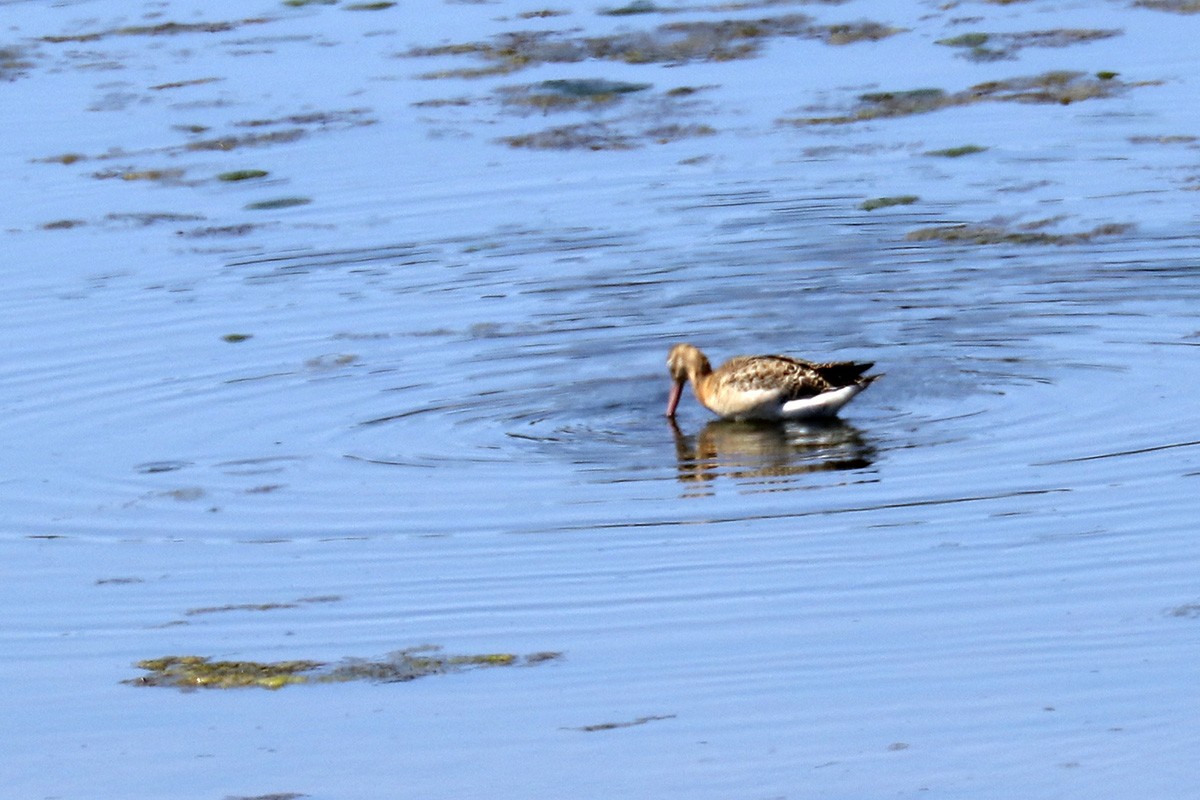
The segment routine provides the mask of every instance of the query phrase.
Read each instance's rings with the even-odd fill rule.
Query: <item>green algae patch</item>
[[[191,142],[186,145],[185,149],[189,151],[229,151],[241,148],[274,144],[295,142],[303,137],[308,133],[303,129],[289,129],[260,134],[251,134],[240,136],[228,136]]]
[[[65,165],[70,165],[88,158],[86,155],[75,153],[65,153],[59,155],[33,159],[38,163],[57,163]]]
[[[954,47],[979,47],[987,43],[990,37],[988,33],[967,33],[935,41],[936,44]]]
[[[458,107],[468,107],[474,102],[473,98],[462,96],[463,97],[441,98],[433,98],[425,100],[412,102],[411,105],[417,108],[435,108]]]
[[[1141,135],[1128,137],[1128,141],[1133,144],[1160,144],[1164,145],[1175,144],[1191,144],[1195,143],[1199,140],[1197,136],[1183,134],[1185,135],[1165,135],[1153,136]]]
[[[563,730],[573,730],[583,732],[594,732],[607,731],[635,727],[657,721],[667,720],[676,718],[676,714],[654,715],[638,717],[632,720],[599,723],[571,728],[567,728]]]
[[[633,0],[624,6],[603,8],[596,13],[605,16],[630,16],[640,14],[665,14],[689,12],[720,12],[741,11],[807,4],[842,5],[849,0],[740,0],[700,5],[681,5],[661,6],[649,0]]]
[[[205,606],[201,608],[189,608],[184,612],[184,616],[195,616],[199,614],[222,614],[228,612],[269,612],[283,608],[298,608],[307,603],[336,603],[342,600],[341,595],[318,595],[311,597],[302,597],[298,599],[286,602],[268,603],[230,603],[225,606]],[[251,337],[243,333],[232,333],[223,337],[225,341],[237,341],[242,342]],[[275,487],[259,487],[250,491],[257,493],[274,491]],[[236,338],[230,340],[229,335]]]
[[[292,7],[302,7],[310,5],[336,5],[339,0],[284,0],[282,4]]]
[[[1020,50],[1027,47],[1052,47],[1059,48],[1114,37],[1122,34],[1121,30],[1107,29],[1054,29],[1050,30],[992,34],[979,32],[962,34],[958,36],[937,40],[936,44],[964,49],[961,55],[973,61],[981,62],[1014,59]]]
[[[189,142],[183,149],[187,151],[229,151],[241,148],[295,142],[314,130],[345,129],[376,124],[376,120],[369,115],[366,109],[352,108],[342,110],[314,112],[288,115],[279,118],[242,120],[233,124],[240,128],[256,128],[279,127],[278,130],[240,134],[234,134]]]
[[[100,179],[118,178],[125,181],[177,182],[184,176],[184,169],[147,169],[145,170],[106,170],[93,173],[93,177]]]
[[[518,19],[539,19],[556,17],[570,15],[570,11],[550,9],[535,10],[522,12],[516,15]]]
[[[602,79],[555,79],[533,84],[503,87],[497,90],[504,105],[534,109],[544,112],[600,107],[614,104],[627,95],[645,91],[652,88],[652,84],[617,81]]]
[[[372,11],[385,10],[396,5],[396,2],[370,2],[368,3],[355,3],[344,6],[344,9],[355,11]]]
[[[499,141],[512,147],[548,150],[630,150],[639,146],[634,137],[601,123],[586,123],[577,125],[557,126],[533,133],[503,137]]]
[[[195,79],[177,81],[154,85],[147,87],[153,91],[158,91],[169,90],[213,83],[223,81],[223,78],[215,77],[206,77]]]
[[[641,14],[658,13],[662,13],[668,10],[657,5],[649,0],[634,0],[626,5],[618,7],[602,9],[596,13],[607,16],[627,16]]]
[[[248,340],[253,337],[253,334],[237,333],[229,333],[221,337],[224,342],[231,343],[240,343]]]
[[[249,224],[238,224],[226,226],[210,226],[177,232],[182,236],[189,238],[211,238],[231,236],[243,236],[248,235],[260,226]]]
[[[791,14],[766,18],[675,22],[660,25],[650,30],[626,32],[598,37],[582,37],[547,31],[504,33],[489,40],[410,49],[401,56],[408,57],[471,55],[493,63],[491,67],[473,70],[453,70],[427,74],[424,78],[469,77],[492,75],[547,63],[575,63],[590,59],[636,64],[718,62],[749,58],[757,55],[766,41],[775,38],[817,39],[830,44],[846,44],[859,41],[875,41],[902,31],[877,22],[859,22],[836,25],[817,25],[806,15]]]
[[[189,222],[201,221],[205,218],[200,215],[166,212],[125,212],[123,213],[110,213],[105,215],[105,221],[121,224],[132,225],[140,227],[147,227],[159,224],[175,224]]]
[[[859,208],[866,211],[872,211],[882,208],[893,206],[910,205],[919,201],[919,197],[914,195],[902,195],[900,196],[888,196],[869,199],[860,204]]]
[[[196,656],[167,656],[160,658],[140,661],[135,666],[150,673],[124,682],[131,685],[146,686],[166,686],[184,689],[222,689],[255,687],[276,690],[285,686],[308,682],[312,673],[325,665],[321,662],[300,660],[275,662],[227,661],[213,661],[206,657]]]
[[[962,146],[926,151],[922,154],[929,156],[942,157],[949,158],[958,158],[983,152],[989,148],[975,145],[962,145]]]
[[[52,43],[81,42],[91,42],[115,36],[161,36],[194,33],[219,33],[232,31],[244,26],[268,23],[274,21],[269,18],[256,17],[233,21],[185,23],[169,22],[153,25],[136,25],[79,34],[41,37],[41,41]]]
[[[533,133],[500,138],[499,141],[512,147],[546,150],[590,150],[595,151],[636,149],[649,142],[664,144],[684,139],[715,134],[715,129],[705,124],[669,124],[656,126],[635,132],[625,132],[599,122],[554,127]]]
[[[536,85],[541,91],[568,97],[585,98],[607,97],[640,92],[651,88],[653,84],[616,81],[604,79],[555,79],[544,81]]]
[[[245,206],[245,210],[278,210],[306,205],[312,202],[311,198],[303,197],[283,197],[250,203]]]
[[[222,606],[202,607],[189,609],[184,612],[186,616],[241,611],[263,612],[284,609],[294,609],[300,607],[298,603],[283,603],[239,604],[230,604]],[[230,341],[227,335],[224,340]]]
[[[266,170],[250,169],[245,169],[221,173],[216,176],[218,180],[226,182],[237,182],[265,177],[269,174]]]
[[[424,646],[395,652],[381,660],[345,659],[335,664],[309,660],[270,662],[236,661],[214,661],[204,656],[169,656],[141,661],[134,665],[148,673],[122,682],[128,685],[178,688],[183,690],[257,688],[276,690],[298,684],[331,683],[364,680],[380,683],[406,682],[427,676],[448,674],[486,668],[536,665],[561,659],[563,654],[556,652],[540,652],[522,656],[506,653],[494,653],[467,655],[446,655],[436,646]]]
[[[819,26],[813,30],[823,42],[832,45],[844,45],[867,41],[872,42],[881,40],[900,33],[906,32],[906,29],[869,21]]]
[[[1053,71],[1036,75],[981,83],[962,91],[950,93],[936,87],[899,91],[870,92],[860,95],[857,104],[846,113],[829,116],[784,119],[780,122],[801,126],[814,125],[848,124],[865,121],[915,115],[986,102],[1011,102],[1066,105],[1087,100],[1116,97],[1131,88],[1158,84],[1153,81],[1126,83],[1115,78],[1104,80],[1077,71]]]
[[[26,71],[34,65],[27,57],[27,51],[24,47],[8,45],[10,46],[0,46],[0,80],[9,80],[24,75]]]
[[[907,233],[906,240],[915,242],[938,241],[949,243],[984,245],[1010,244],[1021,245],[1066,245],[1088,243],[1098,238],[1122,235],[1132,230],[1133,225],[1112,223],[1100,225],[1089,231],[1066,233],[1056,233],[1040,230],[1044,223],[1033,223],[1016,229],[1009,228],[999,225],[983,225],[959,224],[921,228]]]
[[[1136,0],[1133,5],[1137,7],[1166,11],[1182,14],[1191,14],[1200,13],[1200,0]]]
[[[250,147],[292,143],[318,131],[323,132],[348,129],[376,124],[377,120],[371,116],[367,108],[345,109],[294,114],[272,119],[250,119],[233,123],[234,127],[254,129],[248,132],[235,132],[211,138],[196,139],[180,145],[144,149],[132,153],[116,147],[94,154],[68,153],[33,159],[35,163],[59,163],[68,165],[85,160],[109,161],[153,154],[177,155],[182,153],[215,151],[224,152]],[[211,129],[201,125],[176,125],[171,128],[190,135],[206,134]],[[273,130],[256,130],[271,127],[277,128]]]
[[[42,224],[40,227],[44,230],[68,230],[73,228],[82,226],[87,224],[84,220],[72,219],[61,219]]]

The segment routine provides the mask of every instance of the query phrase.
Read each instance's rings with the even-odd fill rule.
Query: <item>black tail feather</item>
[[[857,383],[863,379],[863,374],[874,365],[874,362],[833,362],[824,364],[818,364],[812,365],[820,376],[834,386],[846,386]]]

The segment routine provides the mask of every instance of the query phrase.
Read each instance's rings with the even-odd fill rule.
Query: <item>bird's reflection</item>
[[[685,435],[671,419],[677,455],[679,481],[689,483],[710,483],[722,477],[774,481],[786,481],[794,477],[816,472],[860,469],[870,466],[875,456],[874,448],[866,441],[860,431],[847,423],[835,419],[826,421],[801,423],[711,421],[695,436]]]

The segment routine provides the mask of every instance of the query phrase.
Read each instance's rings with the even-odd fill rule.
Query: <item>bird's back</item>
[[[777,391],[783,400],[809,397],[860,382],[864,372],[871,367],[872,363],[836,362],[818,364],[784,355],[764,355],[760,356],[738,356],[727,361],[715,374],[721,387],[732,391]]]

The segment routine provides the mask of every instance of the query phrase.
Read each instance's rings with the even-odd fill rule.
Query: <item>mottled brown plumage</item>
[[[704,353],[690,344],[678,344],[670,351],[667,363],[673,382],[667,412],[667,416],[674,416],[684,383],[690,381],[698,401],[720,416],[733,419],[792,419],[835,415],[842,406],[879,376],[863,376],[873,363],[845,362],[815,363],[783,355],[739,356],[731,359],[714,371]]]

